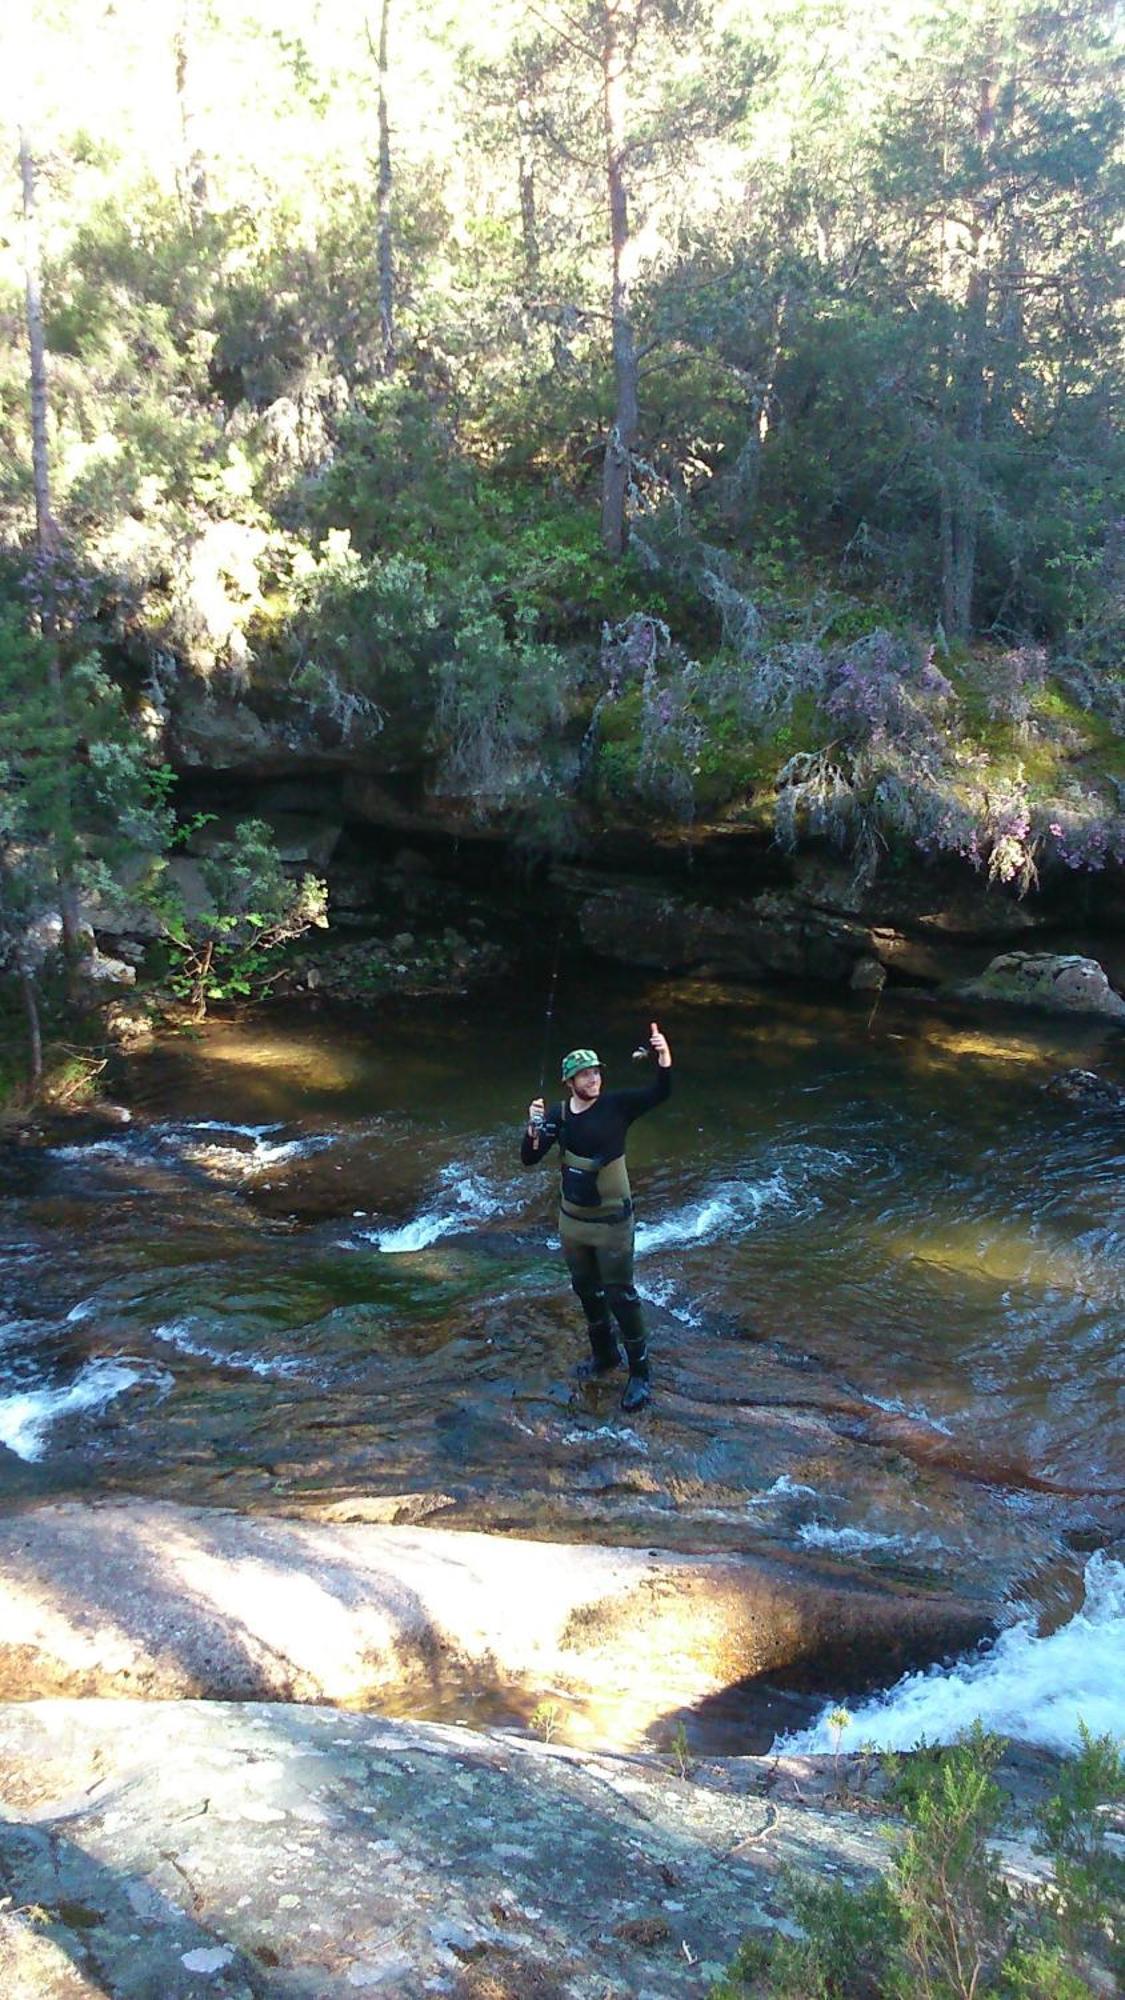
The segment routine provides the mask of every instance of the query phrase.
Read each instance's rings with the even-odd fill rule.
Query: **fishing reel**
[[[635,1063],[643,1062],[649,1059],[653,1053],[651,1041],[647,1039],[634,1048],[631,1054],[631,1060]]]

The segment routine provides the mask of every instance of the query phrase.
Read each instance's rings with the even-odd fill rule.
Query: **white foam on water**
[[[336,1134],[309,1135],[298,1139],[272,1141],[264,1136],[254,1137],[252,1147],[248,1149],[221,1145],[211,1141],[194,1141],[190,1134],[175,1145],[177,1155],[189,1163],[213,1167],[244,1178],[287,1162],[313,1155],[326,1149],[336,1142]],[[247,1128],[231,1127],[225,1129],[242,1134]]]
[[[946,1436],[953,1436],[952,1426],[938,1418],[921,1406],[908,1404],[897,1398],[881,1398],[869,1392],[859,1391],[862,1401],[889,1414],[904,1416]]]
[[[257,1125],[215,1118],[185,1121],[163,1121],[141,1130],[121,1133],[80,1144],[50,1149],[59,1160],[81,1162],[106,1154],[120,1156],[123,1151],[152,1155],[152,1151],[243,1178],[279,1164],[317,1153],[336,1143],[336,1134],[311,1134],[285,1140],[270,1137],[284,1129],[281,1120]],[[251,1142],[245,1146],[220,1143],[222,1136]]]
[[[55,1159],[70,1162],[82,1162],[92,1157],[120,1154],[124,1149],[135,1150],[136,1135],[131,1132],[123,1132],[117,1135],[75,1144],[44,1149]]]
[[[508,1184],[500,1185],[467,1168],[460,1162],[452,1162],[442,1169],[439,1177],[440,1195],[434,1205],[409,1222],[391,1229],[360,1232],[361,1236],[386,1254],[400,1254],[421,1250],[444,1237],[473,1227],[499,1213],[510,1213],[514,1204]]]
[[[915,1536],[892,1534],[852,1527],[837,1528],[818,1522],[802,1524],[797,1530],[797,1537],[806,1547],[845,1553],[874,1552],[892,1550],[904,1553],[922,1550],[937,1551],[945,1546],[937,1536]]]
[[[301,1364],[297,1359],[270,1359],[252,1354],[232,1353],[198,1337],[194,1330],[195,1323],[190,1318],[160,1323],[152,1329],[153,1338],[172,1346],[181,1352],[236,1370],[242,1370],[266,1377],[288,1377],[300,1372]]]
[[[283,1121],[273,1121],[266,1123],[251,1124],[225,1120],[203,1119],[162,1125],[154,1129],[168,1132],[221,1131],[257,1139],[269,1133],[281,1130]]]
[[[164,1389],[171,1387],[173,1378],[166,1372],[125,1357],[108,1357],[91,1360],[66,1387],[25,1390],[0,1399],[0,1440],[25,1461],[36,1461],[44,1456],[48,1432],[60,1419],[81,1412],[97,1411],[131,1387],[142,1383]]]
[[[648,1254],[657,1249],[706,1243],[720,1235],[754,1222],[765,1209],[772,1207],[794,1207],[795,1197],[783,1174],[778,1171],[764,1181],[723,1182],[709,1196],[675,1210],[659,1222],[639,1224],[636,1233],[637,1254]]]
[[[672,1281],[664,1277],[642,1278],[637,1277],[636,1288],[641,1298],[663,1309],[682,1324],[697,1329],[703,1324],[701,1318],[689,1301],[678,1295]]]
[[[760,1493],[751,1496],[748,1504],[758,1505],[774,1498],[804,1496],[815,1496],[816,1489],[810,1486],[792,1481],[788,1474],[781,1474],[771,1486]]]
[[[597,1440],[606,1440],[646,1454],[649,1446],[631,1427],[608,1424],[584,1429],[576,1428],[562,1434],[559,1441],[566,1445],[584,1444]]]
[[[1125,1564],[1098,1552],[1086,1564],[1084,1605],[1063,1627],[1039,1638],[1033,1619],[1020,1619],[981,1654],[952,1668],[908,1675],[886,1694],[851,1708],[848,1726],[839,1732],[829,1726],[827,1710],[809,1730],[781,1739],[775,1747],[800,1752],[853,1749],[869,1743],[882,1750],[908,1750],[920,1744],[950,1743],[968,1731],[975,1721],[1004,1736],[1063,1753],[1079,1748],[1081,1723],[1095,1735],[1125,1736]]]
[[[97,1310],[96,1301],[92,1299],[79,1301],[69,1310],[65,1317],[65,1323],[70,1324],[80,1322],[92,1316]]]

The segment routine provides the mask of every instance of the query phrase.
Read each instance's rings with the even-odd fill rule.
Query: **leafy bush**
[[[1002,1753],[1003,1743],[976,1726],[968,1739],[933,1761],[912,1765],[899,1788],[910,1829],[891,1869],[893,1892],[902,1923],[901,1960],[917,2000],[946,2000],[952,1995],[970,1997],[993,1982],[1006,1950],[1010,1929],[1009,1897],[989,1846],[1002,1814],[1003,1796],[992,1775]]]
[[[561,653],[534,638],[535,613],[520,615],[514,640],[509,639],[502,621],[483,598],[466,610],[453,636],[452,651],[434,667],[436,698],[432,740],[440,755],[435,788],[471,798],[478,812],[506,801],[531,798],[538,790],[550,787],[550,772],[542,756],[544,736],[558,729],[566,712],[567,668]]]
[[[908,1827],[886,1876],[859,1890],[792,1874],[784,1878],[800,1936],[754,1933],[746,1940],[725,1976],[712,1987],[708,2000],[983,2000],[1085,2000],[1096,1990],[1085,1975],[1096,1958],[1120,1974],[1125,1965],[1120,1938],[1125,1911],[1125,1863],[1109,1843],[1109,1812],[1125,1803],[1125,1757],[1117,1742],[1082,1731],[1082,1748],[1060,1771],[1058,1786],[1038,1815],[1038,1846],[1053,1863],[1053,1879],[1046,1892],[1020,1900],[1008,1890],[992,1846],[1006,1803],[994,1776],[1004,1745],[977,1725],[965,1740],[948,1750],[884,1760]]]
[[[953,688],[935,664],[932,646],[922,652],[882,628],[854,643],[832,664],[822,706],[830,726],[848,743],[865,744],[875,737],[888,739],[897,746],[933,747],[939,740],[939,723],[953,701]]]
[[[1093,1939],[1104,1944],[1109,1925],[1109,1911],[1117,1911],[1117,1929],[1112,1941],[1112,1961],[1119,1974],[1125,1974],[1125,1940],[1121,1920],[1125,1915],[1125,1860],[1118,1846],[1110,1847],[1110,1809],[1125,1803],[1125,1751],[1108,1736],[1096,1738],[1082,1725],[1080,1753],[1064,1766],[1056,1792],[1048,1801],[1040,1817],[1039,1849],[1052,1859],[1056,1890],[1050,1906],[1051,1927],[1061,1943],[1073,1951]]]
[[[781,1885],[788,1891],[793,1919],[804,1934],[797,1938],[777,1934],[768,1942],[755,1936],[744,1943],[726,1978],[712,1987],[708,2000],[744,2000],[748,1993],[768,1993],[772,2000],[832,2000],[841,1995],[875,1995],[885,1990],[901,1933],[901,1922],[889,1886],[880,1879],[857,1891],[841,1883],[820,1883],[787,1871]]]
[[[195,1019],[204,1019],[209,1000],[256,997],[271,984],[270,956],[278,946],[303,934],[309,927],[327,928],[325,884],[308,874],[296,884],[286,876],[268,827],[258,820],[240,823],[232,840],[217,842],[200,867],[210,901],[205,908],[194,907],[175,878],[164,869],[149,896],[174,962],[171,986],[188,1000]]]
[[[417,675],[424,675],[433,657],[440,612],[424,565],[405,556],[363,557],[352,547],[349,532],[340,529],[327,535],[314,558],[302,567],[296,586],[295,603],[285,642],[292,664],[288,686],[315,704],[324,699],[338,700],[345,689],[361,714],[378,728],[379,705],[408,694]]]

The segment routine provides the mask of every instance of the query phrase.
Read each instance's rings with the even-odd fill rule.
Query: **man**
[[[626,1133],[634,1120],[670,1096],[672,1060],[667,1039],[653,1021],[648,1043],[657,1060],[657,1075],[642,1089],[604,1091],[601,1061],[592,1049],[576,1049],[565,1057],[560,1075],[570,1094],[547,1114],[543,1098],[531,1102],[520,1157],[525,1166],[539,1163],[557,1141],[561,1158],[560,1237],[572,1284],[586,1316],[592,1359],[577,1371],[585,1379],[594,1379],[622,1365],[616,1329],[620,1329],[628,1364],[628,1380],[620,1403],[623,1411],[635,1411],[650,1401],[650,1368],[639,1298],[633,1281],[634,1213],[625,1158]]]

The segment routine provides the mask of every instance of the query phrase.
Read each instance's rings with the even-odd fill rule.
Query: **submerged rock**
[[[1078,1068],[1072,1068],[1053,1077],[1044,1087],[1047,1093],[1067,1101],[1099,1108],[1125,1111],[1125,1089],[1099,1076],[1094,1072]]]
[[[852,991],[866,993],[881,993],[887,978],[886,968],[875,958],[861,958],[854,966],[849,984]]]

